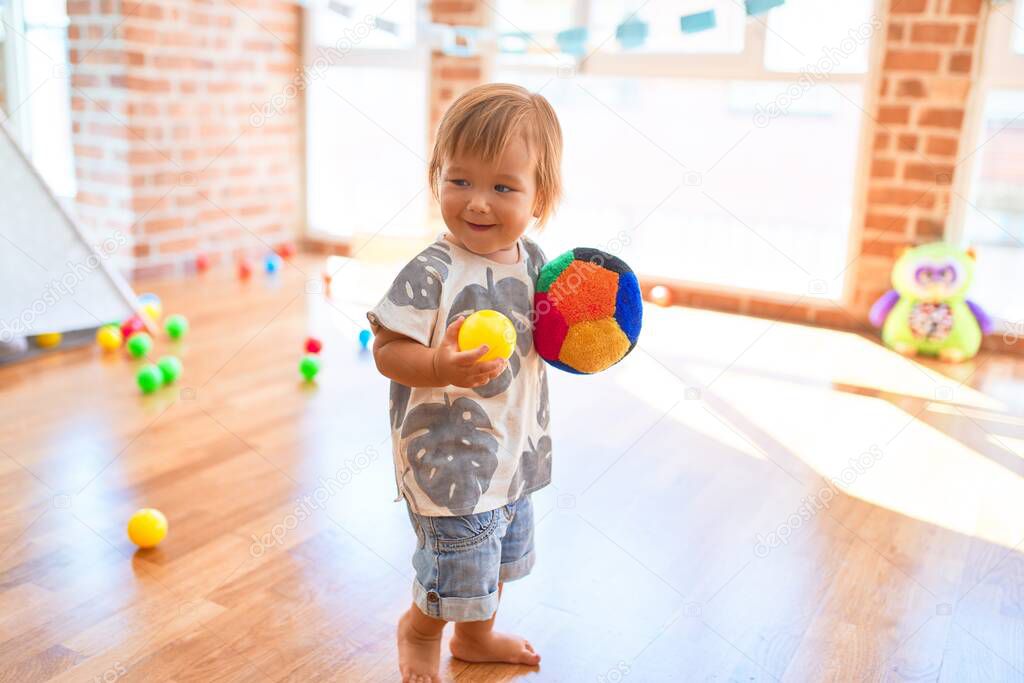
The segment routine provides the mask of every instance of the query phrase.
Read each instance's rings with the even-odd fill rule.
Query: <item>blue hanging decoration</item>
[[[630,19],[617,26],[615,36],[623,49],[632,49],[640,47],[646,42],[649,32],[649,27],[647,22],[635,19]]]
[[[555,37],[557,46],[561,52],[577,57],[581,57],[585,56],[586,52],[585,46],[587,41],[588,31],[586,27],[575,27],[557,33]]]
[[[783,5],[786,0],[745,0],[746,13],[750,16],[756,16],[764,13],[774,8]]]
[[[399,26],[396,22],[384,19],[380,17],[374,17],[375,27],[379,30],[393,35],[398,36],[399,32]]]
[[[477,45],[478,27],[468,26],[449,26],[445,32],[441,48],[443,54],[458,57],[469,57],[477,54]]]
[[[716,28],[716,11],[713,9],[706,11],[680,17],[680,25],[682,33],[696,33]]]
[[[351,18],[354,13],[354,9],[351,4],[339,2],[336,0],[329,0],[327,5],[329,9],[347,18]]]
[[[523,54],[527,53],[531,38],[530,33],[523,31],[501,33],[498,37],[498,50],[503,53],[510,54]]]

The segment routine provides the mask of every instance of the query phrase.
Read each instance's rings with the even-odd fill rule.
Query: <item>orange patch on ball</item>
[[[630,342],[619,326],[618,322],[611,317],[579,322],[568,329],[559,354],[560,361],[584,373],[597,372],[613,364],[629,350]]]
[[[570,327],[581,322],[614,316],[618,286],[618,274],[587,261],[577,260],[568,266],[551,285],[548,294],[552,302],[559,310]]]

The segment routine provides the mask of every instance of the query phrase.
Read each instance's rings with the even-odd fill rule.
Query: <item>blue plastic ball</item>
[[[275,273],[280,267],[281,260],[279,256],[273,252],[267,255],[265,262],[265,268],[267,273],[270,274]]]
[[[359,334],[359,340],[360,344],[363,349],[367,349],[369,343],[372,336],[370,331],[366,329],[362,329]]]

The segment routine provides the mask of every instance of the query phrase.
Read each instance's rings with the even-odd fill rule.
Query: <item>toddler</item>
[[[492,630],[503,583],[525,577],[534,565],[532,493],[551,482],[551,454],[547,382],[544,364],[533,347],[531,314],[536,277],[546,258],[538,246],[523,235],[530,225],[544,226],[560,199],[561,130],[553,109],[543,97],[511,84],[487,84],[472,89],[456,100],[442,119],[428,169],[429,182],[448,230],[404,266],[383,299],[367,314],[375,335],[373,354],[380,373],[391,379],[389,412],[398,500],[404,498],[418,544],[411,561],[415,570],[412,604],[399,621],[397,634],[400,668],[403,682],[439,682],[440,638],[447,621],[456,622],[450,648],[453,657],[474,662],[504,662],[537,666],[541,658],[526,639]],[[518,334],[511,358],[480,361],[488,347],[459,351],[457,339],[463,320],[474,311],[494,309],[511,319]]]

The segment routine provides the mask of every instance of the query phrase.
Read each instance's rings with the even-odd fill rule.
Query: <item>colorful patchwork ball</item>
[[[642,297],[638,281],[634,273],[621,259],[593,248],[575,248],[548,262],[541,270],[537,281],[534,305],[535,315],[534,342],[539,355],[554,367],[578,374],[589,374],[601,371],[622,360],[636,345],[642,322]]]

